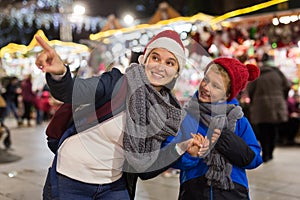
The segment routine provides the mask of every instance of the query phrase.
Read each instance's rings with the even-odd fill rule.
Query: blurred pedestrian
[[[29,74],[21,83],[21,90],[22,100],[24,108],[24,112],[22,116],[22,125],[25,118],[27,121],[27,125],[30,126],[31,126],[31,117],[32,109],[36,101],[36,94],[33,92],[32,87],[32,76]]]
[[[277,144],[284,145],[292,145],[296,144],[295,142],[295,138],[298,132],[299,132],[300,122],[300,111],[299,107],[300,99],[299,94],[295,93],[290,96],[289,96],[287,101],[288,107],[288,120],[281,128],[281,129],[277,143]]]
[[[43,90],[37,90],[36,93],[36,98],[35,107],[37,115],[36,116],[36,124],[42,124],[43,121],[47,121],[50,117],[50,111],[51,107],[50,100],[50,92],[42,89]]]
[[[9,149],[11,146],[11,140],[10,129],[5,125],[4,120],[7,115],[6,114],[6,110],[7,104],[5,100],[1,94],[0,97],[0,141],[4,141],[3,142],[5,149]]]
[[[7,86],[6,87],[5,94],[4,92],[3,96],[6,102],[6,114],[9,116],[11,112],[12,112],[19,126],[21,122],[18,111],[16,103],[17,96],[19,95],[20,86],[19,85],[19,81],[17,77],[11,77]]]
[[[254,127],[256,133],[261,145],[262,149],[262,157],[264,162],[267,162],[273,158],[273,152],[275,148],[280,128],[283,124],[288,121],[288,114],[287,101],[288,93],[290,89],[290,83],[283,73],[281,72],[279,68],[275,67],[273,58],[267,54],[262,55],[262,66],[260,67],[261,73],[260,77],[253,82],[248,84],[247,90],[250,98],[249,113],[250,111],[250,120]]]

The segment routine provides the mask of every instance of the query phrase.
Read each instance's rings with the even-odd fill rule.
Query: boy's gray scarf
[[[135,172],[145,172],[156,160],[160,150],[162,141],[163,141],[169,136],[175,136],[177,133],[183,118],[183,112],[178,102],[168,89],[163,88],[161,92],[158,92],[150,83],[145,73],[144,66],[133,64],[126,70],[126,76],[128,84],[128,93],[126,99],[126,123],[123,141],[126,161],[133,167]]]
[[[207,136],[210,141],[213,133],[216,128],[221,130],[221,134],[226,134],[227,131],[234,132],[235,130],[237,120],[243,117],[242,107],[231,104],[219,104],[203,103],[198,100],[197,96],[194,96],[189,103],[186,109],[189,114],[208,127]],[[209,168],[205,175],[208,184],[225,190],[229,190],[234,188],[234,186],[230,176],[231,175],[232,165],[220,154],[213,148],[215,144],[211,144],[210,149],[213,149],[207,152],[207,154],[203,156],[205,161]]]

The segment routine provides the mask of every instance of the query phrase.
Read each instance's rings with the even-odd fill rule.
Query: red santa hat
[[[166,30],[161,32],[156,35],[149,41],[145,47],[144,52],[144,54],[139,57],[139,63],[144,64],[151,51],[156,48],[162,48],[166,49],[170,52],[173,53],[177,60],[179,64],[179,73],[181,73],[186,63],[185,48],[182,42],[178,33],[172,30]]]
[[[213,60],[208,66],[208,67],[212,64],[217,64],[224,68],[227,72],[229,75],[231,83],[230,93],[230,97],[228,98],[228,102],[229,101],[236,97],[240,91],[242,91],[247,85],[248,81],[253,81],[260,76],[260,71],[258,67],[252,64],[244,64],[242,63],[238,60],[234,58],[222,57]]]

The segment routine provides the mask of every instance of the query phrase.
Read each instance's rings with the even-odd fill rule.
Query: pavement
[[[44,133],[47,123],[38,126],[26,127],[26,126],[18,128],[14,119],[6,119],[6,125],[10,128],[12,136],[12,146],[7,152],[21,158],[13,162],[7,163],[0,163],[0,200],[41,200],[42,189],[45,179],[48,167],[50,166],[53,155],[47,147],[46,142],[46,138]],[[273,159],[257,168],[248,172],[251,199],[256,200],[300,200],[300,178],[299,174],[300,158],[300,146],[294,146],[276,147]],[[138,181],[136,200],[177,200],[179,185],[178,176],[165,177],[161,175],[153,179],[146,181]]]

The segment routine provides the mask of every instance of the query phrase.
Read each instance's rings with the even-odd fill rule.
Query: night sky
[[[101,16],[105,17],[111,14],[113,14],[117,16],[118,17],[122,17],[123,13],[130,11],[131,11],[133,15],[137,17],[142,19],[151,17],[155,12],[160,2],[163,2],[160,0],[143,0],[145,1],[137,0],[74,0],[74,2],[82,3],[86,8],[86,14],[92,16]],[[174,1],[169,1],[169,5],[170,5],[183,15],[184,15],[183,11],[185,7],[184,5],[189,1],[179,0],[172,0]]]
[[[74,3],[82,3],[86,8],[86,16],[92,16],[107,17],[113,13],[119,19],[124,18],[124,14],[132,14],[135,19],[139,20],[139,23],[146,23],[152,15],[156,12],[159,4],[165,0],[73,0]],[[227,12],[265,2],[270,0],[191,0],[166,0],[167,3],[183,16],[192,16],[200,12],[214,16],[221,15]],[[22,44],[28,44],[36,32],[38,27],[33,26],[29,28],[23,29],[25,27],[19,27],[16,23],[10,23],[6,17],[0,24],[0,48],[11,42]],[[4,15],[6,10],[1,10],[12,7],[19,8],[23,7],[25,0],[0,0],[0,10]],[[74,33],[74,41],[77,42],[81,39],[87,39],[90,34],[97,32],[103,27],[97,27],[97,30],[88,30],[79,35]],[[300,8],[300,0],[289,0],[283,8],[287,9]],[[59,39],[59,33],[58,29],[51,28],[50,30],[47,30],[49,39]],[[50,13],[55,12],[57,14],[59,7],[51,7],[39,8],[37,12],[43,12]],[[273,12],[277,10],[281,11],[277,5],[269,8],[261,10],[257,12]],[[42,0],[49,3],[51,5],[59,0]],[[29,2],[35,2],[38,0],[26,0]],[[216,6],[216,2],[218,2],[218,6]],[[12,25],[8,26],[8,22]],[[129,12],[131,13],[124,13]]]
[[[82,3],[86,8],[86,14],[92,16],[101,16],[105,17],[111,14],[115,14],[117,16],[122,15],[122,12],[124,12],[127,10],[135,10],[135,6],[131,3],[134,1],[124,0],[96,0],[98,1],[92,0],[75,0],[74,2]]]

